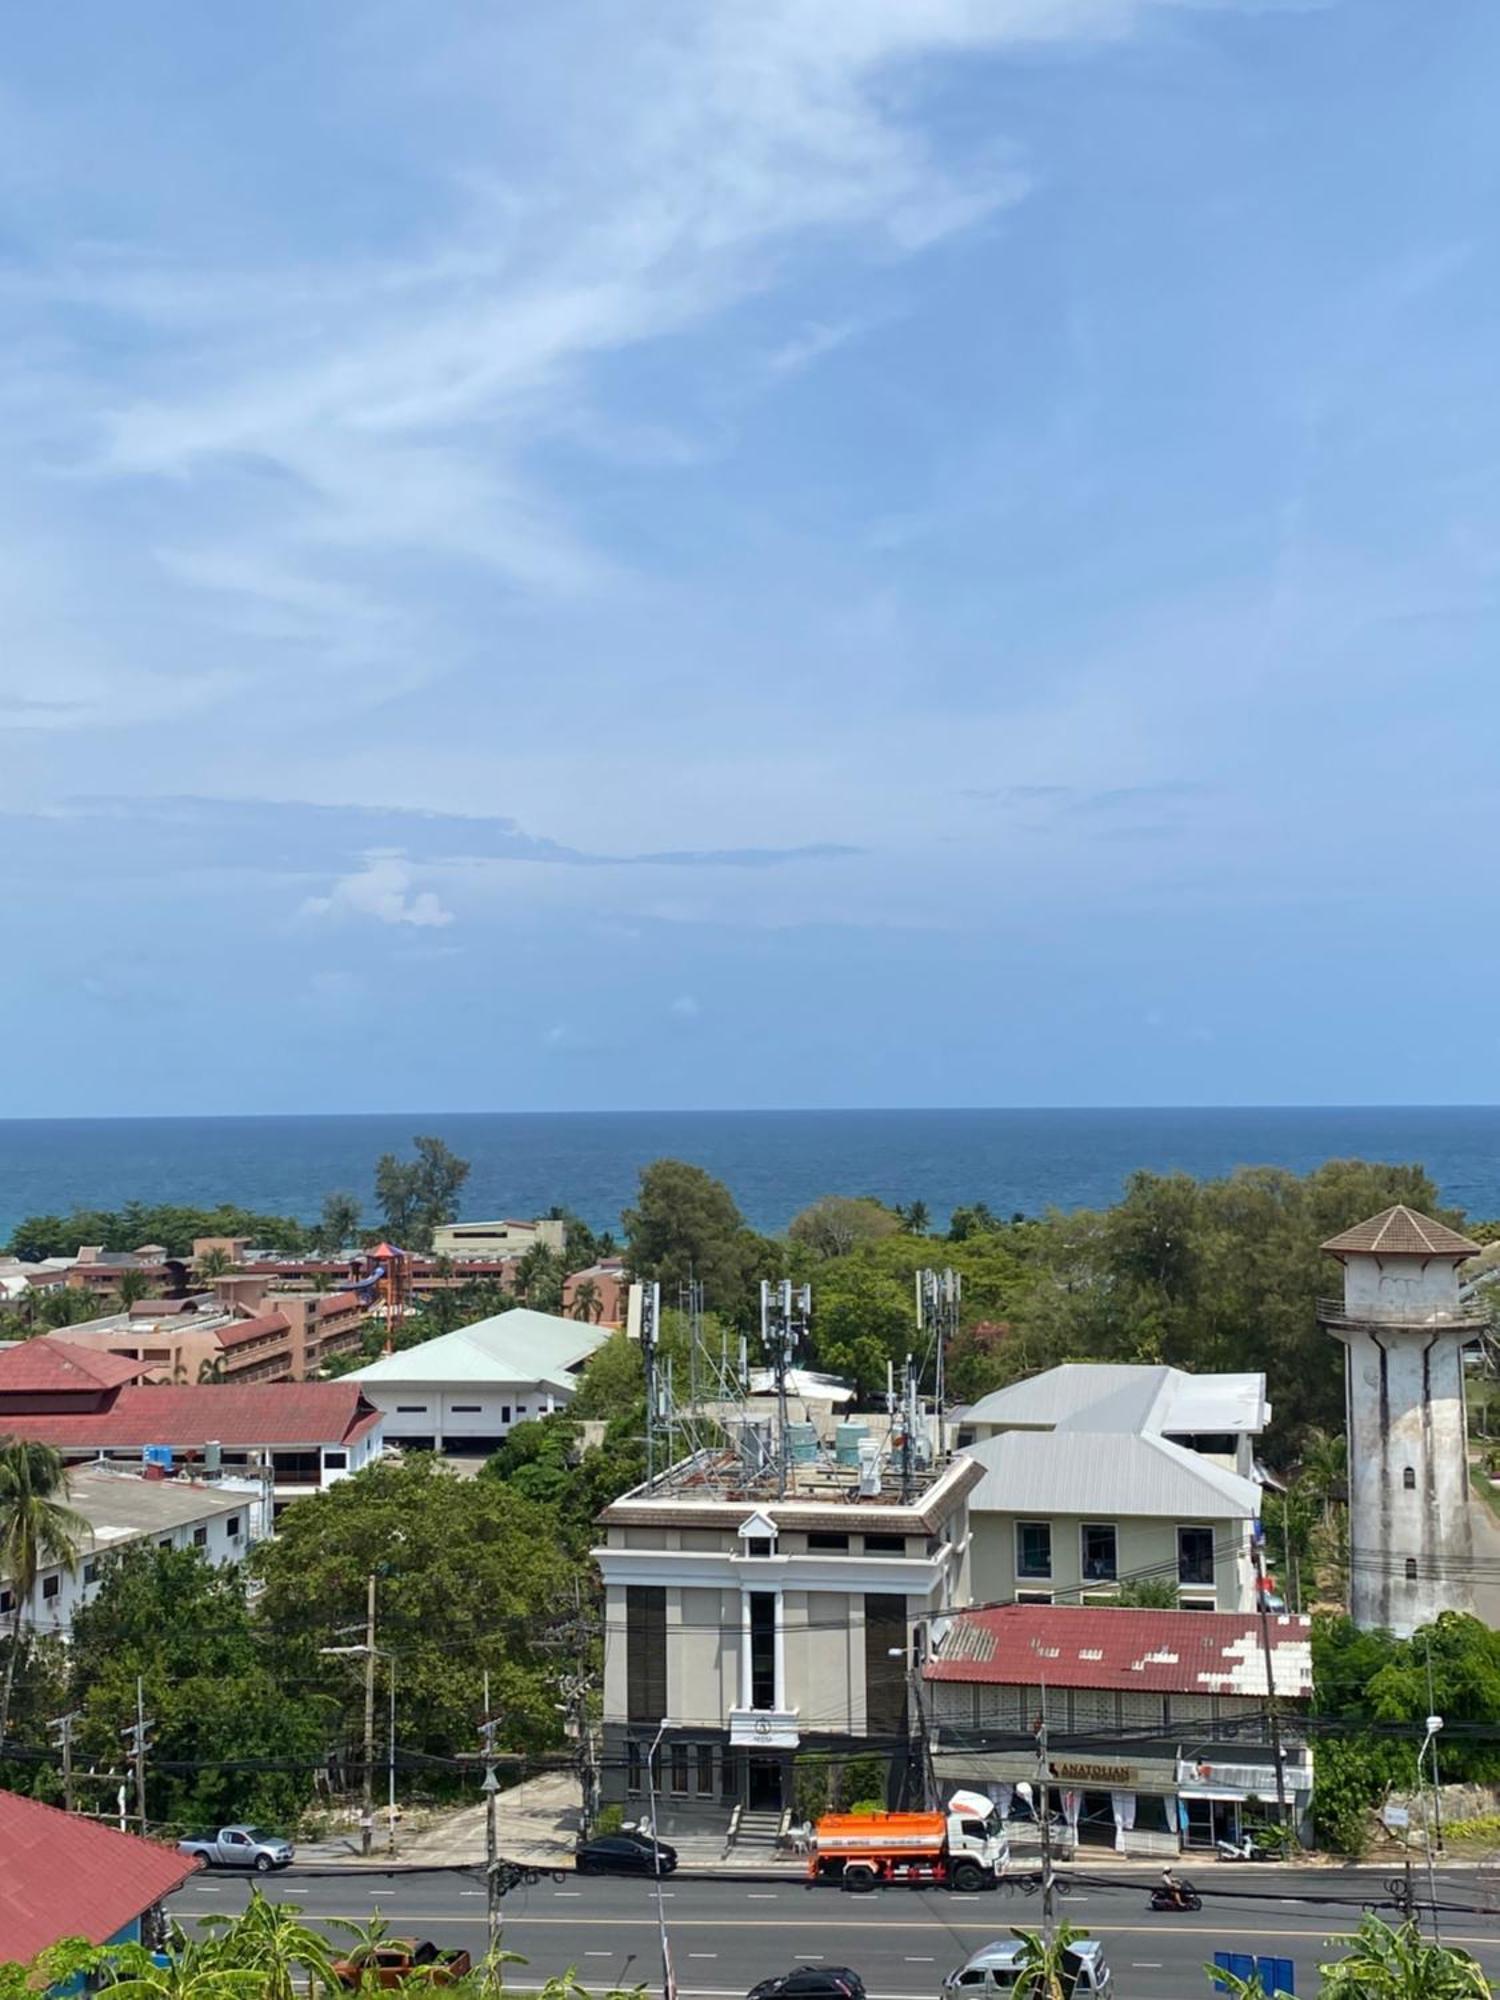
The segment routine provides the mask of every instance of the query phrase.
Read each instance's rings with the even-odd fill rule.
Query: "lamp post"
[[[1435,1873],[1432,1818],[1424,1811],[1424,1839],[1432,1914],[1434,1942],[1441,1944]],[[1426,1733],[1417,1758],[1417,1776],[1419,1793],[1423,1783],[1422,1767],[1430,1749],[1435,1757],[1436,1738],[1445,1724],[1442,1715],[1429,1714],[1426,1719]],[[1434,1781],[1434,1798],[1436,1798],[1436,1785]]]
[[[656,1758],[666,1731],[671,1725],[669,1719],[663,1718],[648,1752],[646,1762],[649,1813],[663,1983],[663,2000],[676,2000],[675,1979],[665,1918],[662,1883],[660,1847],[657,1828],[655,1773]]]

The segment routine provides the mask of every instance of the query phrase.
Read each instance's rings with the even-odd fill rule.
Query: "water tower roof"
[[[1442,1256],[1465,1258],[1479,1254],[1480,1246],[1443,1224],[1402,1204],[1397,1204],[1327,1240],[1320,1248],[1331,1254],[1360,1253],[1381,1255]]]

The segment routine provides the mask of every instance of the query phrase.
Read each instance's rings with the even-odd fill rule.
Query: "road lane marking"
[[[935,1962],[934,1958],[930,1956],[921,1957],[909,1956],[905,1958],[904,1962],[909,1963],[920,1963],[927,1964]]]
[[[747,1900],[777,1900],[776,1892],[747,1892]]]
[[[713,1953],[688,1953],[689,1959],[698,1960],[715,1960],[719,1954]]]
[[[554,1890],[553,1892],[555,1897],[579,1897],[583,1893],[578,1891]]]

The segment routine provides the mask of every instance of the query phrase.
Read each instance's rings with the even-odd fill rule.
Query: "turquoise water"
[[[871,1194],[888,1201],[924,1200],[937,1224],[956,1203],[984,1200],[998,1213],[1109,1204],[1136,1167],[1216,1175],[1242,1164],[1273,1164],[1304,1171],[1330,1156],[1424,1163],[1448,1200],[1479,1219],[1500,1216],[1500,1107],[1404,1108],[1009,1110],[397,1114],[293,1117],[0,1121],[0,1236],[25,1214],[142,1202],[205,1204],[227,1199],[255,1209],[312,1218],[326,1189],[347,1188],[369,1203],[373,1163],[382,1151],[405,1149],[414,1133],[436,1133],[472,1162],[464,1212],[528,1216],[561,1202],[598,1227],[615,1226],[643,1165],[664,1154],[698,1162],[727,1181],[752,1225],[774,1232],[811,1198],[829,1191]]]

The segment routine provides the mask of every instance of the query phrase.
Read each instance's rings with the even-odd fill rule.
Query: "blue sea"
[[[828,1192],[869,1194],[890,1202],[925,1201],[936,1226],[956,1204],[985,1200],[998,1215],[1109,1204],[1138,1167],[1213,1177],[1245,1164],[1273,1164],[1302,1172],[1333,1156],[1422,1163],[1438,1182],[1445,1200],[1476,1218],[1500,1217],[1500,1107],[1402,1108],[1004,1110],[389,1114],[356,1116],[143,1118],[0,1121],[0,1241],[23,1215],[141,1202],[211,1205],[220,1201],[312,1219],[326,1190],[347,1188],[368,1205],[375,1159],[385,1151],[405,1152],[416,1133],[436,1133],[473,1164],[462,1205],[467,1216],[532,1215],[560,1202],[597,1227],[616,1227],[644,1165],[665,1155],[697,1162],[727,1182],[753,1226],[774,1233],[811,1199]]]

